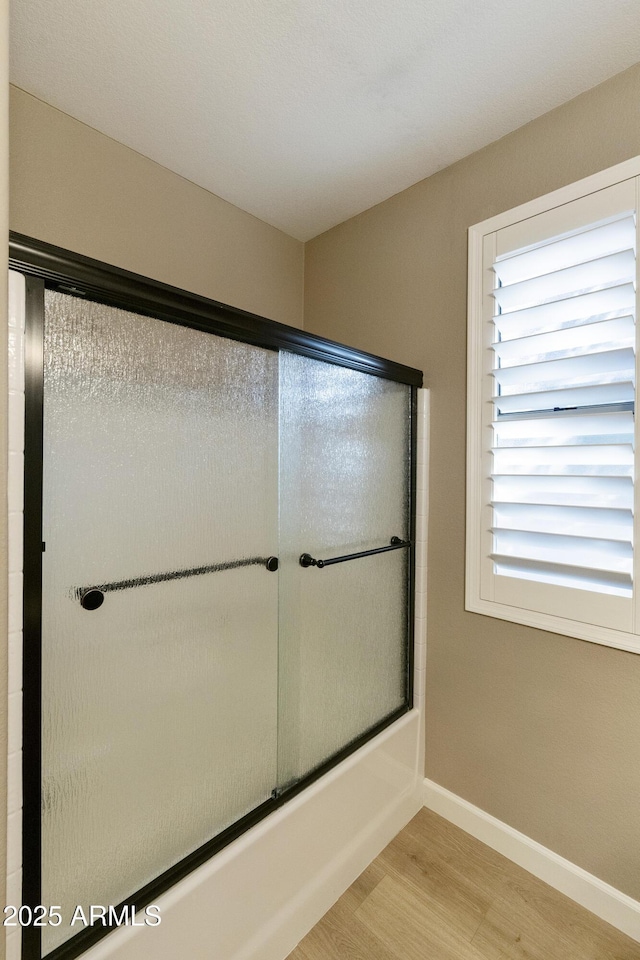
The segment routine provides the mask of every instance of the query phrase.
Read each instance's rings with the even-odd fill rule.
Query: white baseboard
[[[432,781],[424,779],[424,805],[511,860],[635,940],[640,942],[640,903],[573,863]]]

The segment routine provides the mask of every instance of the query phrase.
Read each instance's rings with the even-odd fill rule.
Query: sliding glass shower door
[[[277,780],[277,622],[278,482],[278,353],[47,290],[45,311],[42,665],[42,904],[61,904],[65,924],[43,928],[43,956],[78,931],[67,922],[75,905],[118,904],[270,797]]]
[[[404,384],[370,376],[361,372],[284,352],[280,356],[280,714],[278,742],[279,789],[291,785],[407,703],[409,612],[408,594],[410,545],[411,389]]]
[[[72,960],[122,921],[122,906],[139,910],[410,707],[412,529],[411,495],[415,430],[414,403],[420,372],[24,238],[14,241],[12,265],[26,275],[25,399],[23,904],[55,906],[62,923],[23,927],[24,960]],[[89,916],[91,904],[115,907],[109,924],[70,924],[78,906]]]

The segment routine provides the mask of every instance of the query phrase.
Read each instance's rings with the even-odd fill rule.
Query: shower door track
[[[140,910],[232,841],[309,786],[412,708],[416,491],[417,388],[422,386],[422,372],[252,314],[12,232],[10,236],[9,268],[26,276],[25,397],[23,659],[23,904],[33,908],[41,903],[41,820],[42,798],[41,776],[42,614],[42,542],[43,394],[43,300],[45,287],[112,306],[265,348],[285,350],[411,386],[410,532],[408,541],[397,544],[408,550],[407,599],[407,645],[405,653],[405,702],[294,783],[273,791],[272,796],[116,906],[116,913],[127,904]],[[113,926],[87,927],[46,955],[46,960],[72,960],[109,933]],[[39,927],[24,926],[22,960],[41,960],[41,935]],[[173,577],[204,573],[204,568],[173,572]],[[266,564],[275,559],[264,557],[242,562]],[[98,590],[120,588],[119,583],[93,587]],[[77,600],[88,588],[78,588]],[[156,574],[144,581],[155,582]]]

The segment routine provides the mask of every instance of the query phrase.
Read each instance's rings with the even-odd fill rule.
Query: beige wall
[[[292,325],[302,326],[303,244],[146,158],[13,86],[11,90],[11,186],[10,225],[12,230],[255,313]]]
[[[640,898],[640,656],[464,612],[466,299],[467,229],[473,223],[640,153],[640,64],[490,146],[306,244],[306,329],[423,369],[432,394],[431,504],[428,600],[427,776],[636,898]]]

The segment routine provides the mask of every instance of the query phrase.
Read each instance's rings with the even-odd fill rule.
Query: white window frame
[[[487,503],[487,485],[486,454],[491,445],[490,410],[490,378],[487,368],[487,327],[485,309],[486,297],[493,291],[493,272],[485,268],[487,253],[495,243],[494,234],[498,231],[625,181],[635,180],[636,212],[640,218],[640,157],[636,157],[491,218],[469,228],[468,297],[467,484],[466,583],[466,610],[640,654],[640,408],[635,419],[636,480],[634,490],[634,514],[636,531],[634,557],[634,587],[629,616],[622,620],[613,613],[607,626],[607,596],[579,591],[586,601],[581,617],[559,615],[558,610],[566,610],[553,594],[559,588],[551,587],[546,604],[545,584],[536,584],[536,591],[547,611],[527,608],[527,589],[521,591],[522,598],[506,603],[495,600],[492,586],[493,564],[486,551],[486,532],[491,526],[491,508]],[[598,606],[600,623],[589,622],[590,597]],[[636,385],[640,394],[639,357],[640,350],[636,349]],[[636,282],[637,300],[640,289],[637,276]],[[640,315],[635,328],[640,330]]]

